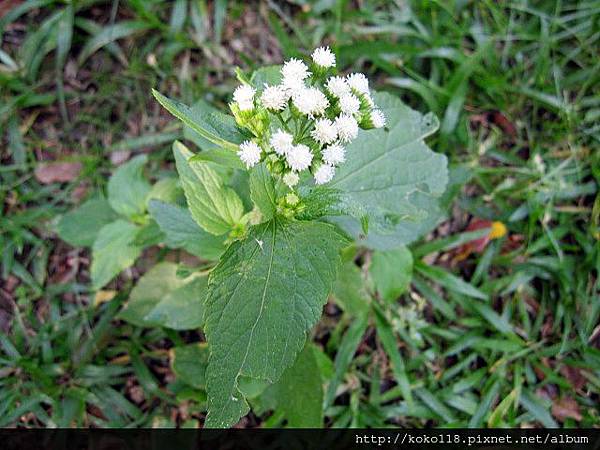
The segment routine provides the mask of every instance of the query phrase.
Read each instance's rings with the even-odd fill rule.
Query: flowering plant
[[[197,251],[199,237],[211,234],[227,246],[210,272],[205,286],[186,302],[196,307],[194,324],[205,331],[209,352],[206,374],[208,409],[206,427],[231,427],[249,408],[247,400],[254,393],[295,379],[290,373],[317,365],[306,335],[319,319],[341,261],[339,252],[353,242],[374,249],[390,250],[417,238],[440,220],[442,212],[438,202],[448,180],[445,156],[433,153],[423,142],[438,126],[437,118],[413,111],[392,95],[370,91],[367,76],[357,73],[344,76],[335,73],[336,57],[327,47],[314,50],[310,64],[294,58],[281,65],[259,69],[250,76],[238,71],[240,86],[235,89],[230,107],[233,116],[226,115],[203,103],[190,107],[153,92],[159,102],[186,125],[186,135],[202,149],[194,154],[178,141],[174,145],[175,160],[191,218],[179,209],[152,201],[150,211],[166,237],[166,245],[191,246]],[[200,228],[181,239],[181,225],[170,217],[171,212],[187,224],[195,222]],[[154,310],[145,319],[159,317]],[[130,298],[129,311],[137,308]]]

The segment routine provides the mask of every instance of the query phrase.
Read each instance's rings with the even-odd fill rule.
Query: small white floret
[[[345,94],[350,93],[350,87],[347,82],[344,78],[338,76],[334,76],[329,78],[326,84],[327,90],[334,96],[339,98]]]
[[[291,188],[297,185],[299,181],[299,177],[297,173],[293,172],[287,172],[283,177],[283,181],[287,186]]]
[[[315,127],[312,131],[311,135],[316,141],[322,144],[327,144],[331,143],[335,141],[337,137],[337,130],[332,121],[326,118],[316,120]]]
[[[266,108],[278,111],[284,109],[286,105],[289,98],[288,91],[281,86],[278,85],[274,86],[270,86],[265,84],[265,87],[261,95],[261,102]]]
[[[329,47],[321,47],[314,50],[312,54],[312,58],[315,64],[322,67],[326,68],[335,67],[336,63],[336,59],[335,54],[331,51]]]
[[[375,109],[371,111],[371,120],[375,128],[381,128],[385,126],[386,124],[386,120],[385,116],[382,111],[378,109]]]
[[[283,78],[282,83],[285,88],[294,91],[300,88],[304,85],[303,80],[307,78],[310,74],[305,63],[295,58],[292,58],[285,63],[281,69],[281,73]]]
[[[244,162],[247,168],[251,168],[259,162],[261,158],[261,148],[255,143],[251,141],[245,141],[240,144],[238,154],[242,162]]]
[[[287,161],[290,167],[294,171],[300,171],[308,169],[312,163],[313,155],[310,150],[309,147],[303,144],[299,144],[290,149],[286,155]]]
[[[364,74],[360,73],[354,73],[347,76],[347,81],[350,87],[360,93],[367,94],[369,93],[369,82],[367,78]]]
[[[354,117],[348,115],[342,114],[336,118],[335,123],[338,133],[339,138],[342,142],[347,143],[356,138],[358,134],[358,124]]]
[[[233,99],[237,104],[240,110],[244,111],[253,109],[254,105],[253,101],[254,99],[255,89],[249,85],[243,84],[236,88],[233,94]]]
[[[360,101],[354,94],[348,93],[350,94],[345,94],[340,98],[339,103],[342,113],[346,114],[353,115],[359,112],[360,106]]]
[[[345,150],[343,146],[337,143],[327,147],[323,149],[322,156],[324,161],[328,164],[334,166],[341,163],[345,162]]]
[[[322,164],[317,170],[314,175],[315,183],[319,185],[324,184],[330,181],[333,177],[335,173],[335,168],[327,164]]]
[[[292,142],[294,137],[290,134],[280,129],[271,135],[270,143],[274,150],[278,155],[285,155],[293,146]]]
[[[309,116],[314,116],[323,114],[329,105],[329,102],[324,93],[318,89],[313,87],[312,87],[299,90],[293,93],[292,100],[294,105],[300,112]]]

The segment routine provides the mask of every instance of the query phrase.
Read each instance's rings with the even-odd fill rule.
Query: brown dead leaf
[[[78,162],[54,162],[52,163],[40,163],[36,168],[34,173],[37,180],[43,184],[49,184],[59,182],[68,182],[78,177],[82,169],[82,164]]]
[[[585,386],[587,381],[585,377],[581,373],[581,369],[574,367],[565,365],[561,367],[560,372],[569,382],[572,385],[573,389],[577,391],[581,389]]]
[[[23,0],[7,0],[0,2],[0,18],[4,17],[7,13],[16,7],[23,3]]]
[[[582,417],[580,412],[578,403],[572,398],[568,396],[565,396],[554,402],[552,406],[552,413],[555,418],[564,423],[566,419],[571,418],[577,421],[581,421]]]
[[[116,166],[120,165],[125,162],[130,158],[131,152],[127,150],[117,150],[119,151],[114,151],[110,153],[110,159],[112,164]]]

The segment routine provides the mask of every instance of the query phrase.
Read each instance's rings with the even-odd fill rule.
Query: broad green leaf
[[[410,284],[412,277],[413,260],[410,250],[404,246],[401,246],[396,249],[387,251],[374,251],[369,271],[373,280],[374,284],[382,299],[388,302],[392,302],[407,290]]]
[[[152,268],[141,277],[131,292],[128,301],[118,315],[119,319],[127,321],[138,326],[151,326],[156,325],[145,318],[154,308],[157,304],[171,293],[185,285],[188,280],[182,279],[177,276],[177,264],[166,262],[161,262]]]
[[[146,321],[158,324],[164,327],[179,330],[187,330],[200,328],[203,324],[204,306],[207,289],[207,276],[201,277],[192,277],[192,280],[168,294],[151,310],[145,318]]]
[[[172,248],[181,248],[194,255],[207,260],[217,260],[225,250],[224,237],[220,236],[216,236],[205,231],[194,221],[188,209],[175,205],[162,202],[158,200],[150,200],[148,208],[150,213],[159,226],[165,236],[165,241],[166,245]]]
[[[221,148],[215,148],[213,149],[203,150],[193,156],[190,160],[191,162],[200,161],[211,162],[228,168],[235,169],[245,170],[245,167],[237,154],[229,150]]]
[[[61,239],[74,246],[82,246],[91,247],[93,244],[101,228],[116,219],[117,215],[112,209],[106,199],[102,198],[93,198],[85,202],[80,206],[62,216],[57,225],[57,233]]]
[[[244,212],[242,202],[234,190],[224,185],[223,180],[216,171],[212,169],[208,163],[189,160],[193,154],[182,144],[176,141],[173,148],[177,168],[192,217],[205,230],[215,235],[222,235],[231,231],[234,226],[238,224]]]
[[[276,383],[287,367],[291,366],[304,346],[307,333],[318,320],[336,274],[340,250],[348,241],[333,226],[324,223],[288,222],[273,220],[250,229],[247,239],[233,243],[221,258],[221,263],[210,273],[205,318],[205,331],[211,352],[207,379],[208,406],[207,427],[226,427],[235,424],[249,409],[237,386],[238,377],[245,376]]]
[[[153,184],[149,193],[147,196],[147,201],[149,202],[153,199],[162,201],[168,203],[176,203],[182,192],[179,187],[179,183],[177,178],[169,177],[171,178],[164,178],[159,180],[154,184]]]
[[[282,81],[281,69],[281,65],[273,65],[271,66],[262,67],[253,72],[250,81],[253,86],[258,90],[262,90],[265,84],[274,85],[278,84]]]
[[[108,200],[112,208],[117,212],[129,218],[144,214],[146,207],[147,196],[151,190],[151,186],[144,177],[143,172],[143,167],[147,160],[146,155],[139,155],[121,166],[116,170],[109,180],[107,188],[108,192]]]
[[[131,223],[120,219],[102,227],[99,232],[97,237],[92,246],[92,260],[91,269],[92,289],[97,290],[104,286],[116,276],[119,272],[132,265],[141,253],[142,248],[133,244],[133,243],[140,228]]]
[[[424,142],[425,138],[437,130],[439,124],[435,116],[429,114],[424,116],[403,104],[400,99],[385,93],[376,93],[375,100],[386,116],[388,124],[384,129],[360,131],[358,137],[346,149],[346,161],[339,169],[329,187],[341,190],[346,202],[363,208],[369,217],[369,232],[365,237],[360,221],[350,217],[334,217],[330,219],[355,237],[361,243],[372,248],[386,250],[412,241],[440,220],[441,212],[438,199],[444,192],[448,179],[447,161],[445,156],[431,151]]]
[[[333,286],[333,295],[336,299],[336,303],[347,313],[354,316],[367,314],[369,310],[369,306],[370,298],[364,287],[364,282],[360,270],[353,261],[348,261],[341,267],[336,280]]]
[[[276,411],[283,413],[287,421],[287,426],[295,428],[319,428],[323,426],[323,388],[320,371],[315,355],[314,345],[308,342],[304,349],[297,358],[296,362],[283,373],[278,383],[272,386],[277,404]]]
[[[274,216],[276,211],[276,193],[273,179],[268,170],[264,164],[261,164],[254,167],[250,172],[250,176],[249,180],[251,199],[261,212],[263,217],[263,221],[271,220]]]
[[[180,102],[172,100],[153,89],[152,93],[160,104],[164,107],[172,114],[199,135],[211,142],[228,150],[237,151],[239,145],[245,138],[237,126],[233,117],[224,114],[215,110],[205,103],[198,103],[192,108]]]
[[[171,357],[171,367],[173,371],[178,378],[191,386],[200,389],[206,388],[206,369],[208,362],[208,358],[209,354],[208,347],[205,343],[197,343],[183,346],[176,347],[172,350]]]

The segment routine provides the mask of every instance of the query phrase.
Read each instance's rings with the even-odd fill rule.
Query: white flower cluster
[[[316,184],[325,184],[332,180],[337,166],[345,162],[346,155],[345,146],[357,137],[360,129],[384,128],[386,121],[384,114],[376,106],[370,94],[368,78],[362,73],[354,73],[344,77],[333,74],[337,59],[328,46],[314,50],[310,67],[301,60],[292,58],[281,67],[281,82],[276,85],[264,85],[260,92],[248,84],[241,84],[234,92],[231,108],[238,124],[248,129],[255,137],[240,144],[238,155],[248,169],[264,160],[271,173],[291,188],[298,184],[301,172],[310,170]]]

